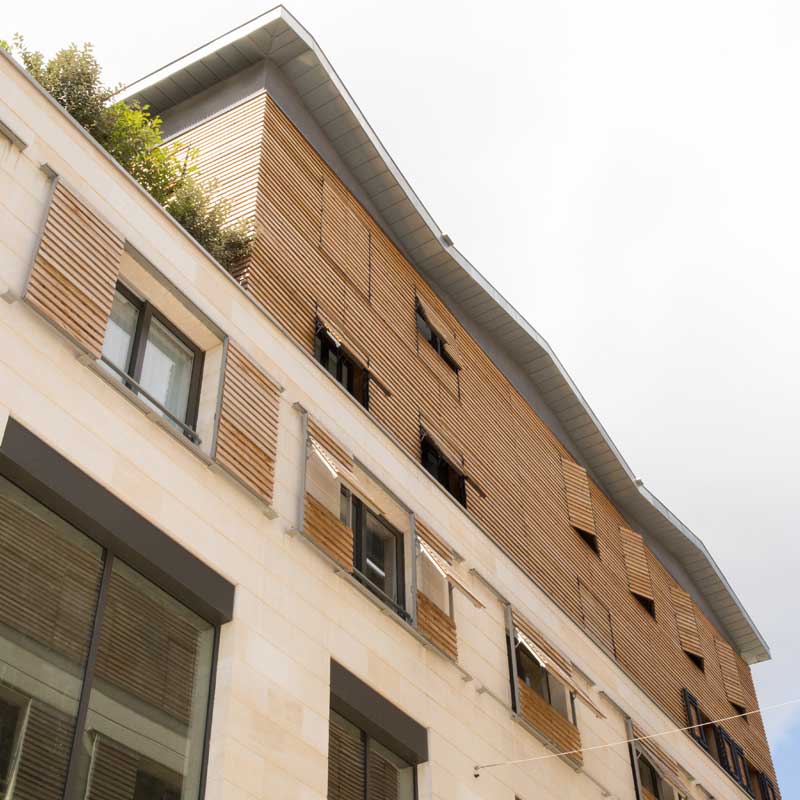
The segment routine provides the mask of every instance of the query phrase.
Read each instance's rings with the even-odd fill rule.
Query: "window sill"
[[[157,426],[168,434],[179,444],[200,460],[207,466],[236,484],[239,488],[243,490],[262,507],[264,515],[269,519],[273,519],[279,516],[271,505],[266,502],[264,498],[253,491],[226,468],[218,463],[167,420],[122,383],[116,379],[88,354],[82,352],[78,357],[78,361],[87,367],[105,383],[114,389],[131,404],[141,412]]]

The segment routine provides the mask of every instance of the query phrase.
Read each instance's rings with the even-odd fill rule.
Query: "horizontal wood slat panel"
[[[272,500],[274,470],[277,448],[280,389],[257,368],[235,343],[229,341],[216,440],[215,459],[269,504]]]
[[[461,452],[466,469],[476,478],[487,497],[467,486],[467,508],[488,535],[578,626],[585,623],[578,582],[591,586],[613,616],[614,649],[620,664],[657,700],[678,726],[685,720],[680,690],[687,686],[711,715],[725,716],[730,706],[716,669],[702,673],[682,654],[674,614],[665,612],[654,619],[630,593],[620,528],[632,525],[588,477],[578,476],[583,514],[569,515],[562,459],[573,460],[559,440],[435,292],[280,109],[268,97],[260,165],[256,234],[247,290],[275,316],[304,351],[313,357],[316,304],[336,315],[360,351],[391,380],[391,396],[371,391],[369,414],[386,427],[413,460],[420,460],[419,424],[422,413],[436,429],[446,431]],[[348,208],[369,232],[369,295],[360,288],[347,265],[339,266],[321,247],[323,181],[336,189]],[[420,357],[414,309],[417,294],[452,331],[459,350],[459,394],[453,393]],[[732,720],[730,730],[759,768],[774,774],[760,719]],[[652,553],[647,553],[656,607],[669,609],[674,579]],[[698,611],[699,634],[706,652],[713,652],[714,625]],[[600,558],[574,533],[577,526],[597,535],[601,545]],[[738,661],[749,705],[756,702],[749,669]],[[540,360],[525,365],[534,373]]]
[[[562,456],[561,462],[567,508],[570,521],[573,526],[592,535],[596,535],[594,515],[590,495],[588,477],[585,469]]]
[[[327,796],[328,800],[364,800],[366,785],[366,750],[364,740],[360,732],[346,727],[339,720],[332,712],[329,721],[328,772],[328,787]]]
[[[353,457],[347,448],[343,445],[319,423],[316,419],[309,415],[308,420],[308,433],[314,439],[348,470],[353,471],[354,467]]]
[[[611,613],[607,608],[588,587],[581,583],[579,589],[584,625],[587,630],[610,654],[615,655],[615,646]]]
[[[415,517],[415,528],[418,536],[423,539],[440,555],[449,563],[453,564],[454,556],[452,549],[419,517]]]
[[[631,592],[654,601],[654,596],[647,552],[643,537],[638,533],[624,527],[620,527],[620,533],[629,587]]]
[[[681,646],[684,651],[700,657],[704,656],[697,625],[694,603],[689,593],[673,585],[670,591]]]
[[[579,729],[563,717],[542,697],[520,679],[518,679],[518,688],[520,704],[520,711],[525,720],[556,746],[560,752],[566,752],[581,749],[581,739]],[[580,766],[583,762],[582,754],[575,753],[567,757],[572,761]]]
[[[348,275],[355,285],[365,296],[369,296],[369,231],[350,207],[344,196],[329,181],[323,180],[322,233],[321,238],[323,251]]]
[[[60,327],[96,359],[100,357],[118,275],[124,243],[123,238],[73,194],[61,181],[57,180],[25,294],[26,299],[34,308]]]
[[[306,493],[305,502],[304,533],[309,536],[337,562],[349,572],[353,572],[353,531],[345,525],[314,497],[310,493]]]
[[[417,626],[422,634],[453,660],[457,660],[457,637],[455,621],[422,592],[417,591]]]
[[[729,643],[715,637],[715,646],[722,675],[722,679],[726,694],[731,703],[741,707],[746,707],[746,700],[743,691],[735,654]]]
[[[636,747],[643,751],[657,769],[661,772],[663,777],[672,783],[678,788],[682,788],[682,782],[680,779],[681,770],[677,761],[670,756],[654,739],[647,739],[636,743]],[[635,723],[633,723],[633,734],[634,738],[640,739],[649,735],[645,730]]]
[[[133,800],[135,791],[138,767],[140,758],[138,754],[124,746],[102,735],[96,735],[86,795],[86,800]]]

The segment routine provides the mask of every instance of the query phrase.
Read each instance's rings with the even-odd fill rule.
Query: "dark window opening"
[[[759,787],[761,795],[761,800],[777,800],[777,793],[774,785],[771,779],[763,773],[759,773]]]
[[[183,429],[185,434],[196,441],[196,437],[190,433],[196,429],[204,353],[164,317],[147,301],[139,299],[125,286],[118,283],[103,344],[102,362],[112,374],[145,402],[178,427],[186,426],[189,430]]]
[[[635,593],[633,593],[635,598],[639,603],[647,612],[654,619],[656,618],[655,605],[654,600]]]
[[[596,535],[595,535],[577,528],[575,528],[576,531],[582,539],[596,555],[600,556],[599,545]]]
[[[704,658],[698,655],[684,651],[687,656],[692,662],[699,670],[704,672]]]
[[[520,680],[536,692],[549,703],[551,702],[550,691],[547,672],[539,663],[527,650],[524,646],[517,644],[516,649],[517,673]]]
[[[732,702],[731,704],[736,714],[743,715],[746,713],[746,708],[743,706]],[[748,717],[744,716],[741,718],[746,722],[748,721]]]
[[[431,325],[427,319],[418,300],[416,303],[416,324],[418,330],[423,337],[453,371],[458,372],[461,368],[450,355],[447,350],[446,341]]]
[[[23,714],[20,704],[0,695],[0,797],[5,797],[11,780],[11,774],[13,770],[13,759],[18,743]]]
[[[315,359],[365,408],[369,408],[369,373],[367,369],[352,358],[349,354],[327,331],[324,326],[318,323],[315,338]]]
[[[466,496],[465,477],[460,471],[446,459],[432,440],[425,432],[421,430],[421,465],[465,508],[467,504]]]
[[[354,531],[354,571],[357,579],[386,602],[404,619],[411,619],[405,610],[405,591],[402,535],[371,510],[346,487],[341,487],[340,518],[343,524],[347,525]]]
[[[644,755],[640,753],[638,755],[638,767],[641,786],[645,790],[657,800],[661,800],[662,796],[661,787],[661,779],[656,769]]]
[[[700,709],[696,699],[688,690],[684,689],[684,701],[687,714],[688,725],[691,726],[689,732],[692,737],[705,748],[708,749],[709,743],[706,734],[706,730],[704,726],[707,721],[704,717]]]

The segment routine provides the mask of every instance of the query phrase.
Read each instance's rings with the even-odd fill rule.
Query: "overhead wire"
[[[707,725],[716,724],[765,712],[794,704],[800,703],[800,698],[794,699],[737,714],[683,727],[674,728],[656,733],[597,745],[522,759],[495,762],[474,766],[474,777],[479,777],[481,770],[504,766],[511,766],[526,763],[538,762],[550,759],[580,754],[593,751],[641,742],[677,733],[690,731]]]

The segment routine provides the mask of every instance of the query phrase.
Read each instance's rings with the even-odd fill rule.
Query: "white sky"
[[[615,0],[537,0],[525,3],[427,2],[366,3],[349,0],[291,0],[289,10],[312,32],[426,207],[459,248],[548,340],[635,472],[706,543],[772,648],[773,661],[754,669],[763,706],[800,696],[800,607],[796,585],[800,564],[797,454],[800,450],[798,298],[800,143],[800,3],[774,0],[677,0],[667,3]],[[93,41],[108,83],[131,81],[271,7],[269,1],[166,3],[141,0],[118,15],[107,2],[47,2],[5,4],[0,37],[18,31],[47,55],[68,41]],[[800,706],[766,716],[773,748],[800,741]]]

